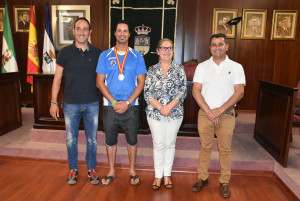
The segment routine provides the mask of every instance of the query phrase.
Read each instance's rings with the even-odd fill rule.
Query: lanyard
[[[116,47],[114,47],[114,50],[117,62],[120,75],[124,74],[123,73],[125,62],[126,61],[129,50],[129,46],[127,49],[125,53],[124,60],[123,58],[122,67],[120,64],[119,58],[117,52]]]

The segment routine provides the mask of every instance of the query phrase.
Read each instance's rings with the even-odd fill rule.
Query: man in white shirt
[[[214,34],[210,39],[210,43],[209,47],[212,57],[197,66],[193,80],[193,96],[200,108],[198,115],[198,130],[201,144],[198,169],[198,180],[193,186],[192,190],[195,192],[201,191],[204,187],[208,185],[208,168],[210,163],[212,150],[214,139],[214,134],[216,134],[218,143],[221,171],[221,175],[219,179],[221,195],[225,198],[230,197],[231,194],[229,186],[229,182],[231,173],[231,146],[233,133],[235,126],[235,118],[234,107],[239,100],[243,97],[244,93],[245,77],[243,67],[239,64],[229,59],[226,53],[228,50],[228,45],[226,35],[222,34]]]

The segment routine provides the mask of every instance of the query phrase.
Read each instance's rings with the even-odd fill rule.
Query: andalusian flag
[[[6,1],[5,10],[4,24],[3,31],[3,35],[2,54],[2,72],[17,72],[18,70],[18,68],[15,56],[16,56],[14,46],[11,30],[10,25],[10,21],[9,16],[8,5]]]
[[[34,8],[32,4],[30,7],[30,24],[29,31],[28,50],[28,56],[27,69],[27,73],[36,73],[40,71],[39,64],[38,50],[37,41],[37,36],[35,19],[34,12]],[[33,82],[33,77],[31,76],[27,76],[27,82],[31,84],[32,86]]]
[[[55,73],[56,65],[56,61],[55,50],[53,40],[52,31],[51,22],[48,4],[46,4],[46,20],[45,27],[43,53],[43,63],[42,68],[44,73],[49,73],[53,74]]]

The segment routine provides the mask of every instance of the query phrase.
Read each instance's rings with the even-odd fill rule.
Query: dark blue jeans
[[[67,147],[68,155],[69,169],[78,169],[78,145],[77,143],[79,130],[79,126],[81,118],[83,118],[86,140],[87,144],[86,151],[86,162],[88,170],[95,169],[96,162],[97,144],[98,117],[99,115],[99,102],[92,102],[94,103],[82,104],[71,104],[63,103],[63,107],[65,122],[67,137]]]

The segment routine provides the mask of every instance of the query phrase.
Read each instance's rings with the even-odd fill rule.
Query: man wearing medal
[[[135,170],[135,164],[137,148],[137,137],[139,117],[139,106],[138,98],[143,90],[145,81],[145,75],[147,72],[143,56],[137,51],[128,46],[128,40],[130,35],[128,22],[122,20],[117,23],[114,34],[116,38],[116,45],[102,53],[99,58],[96,71],[97,73],[97,86],[103,95],[103,120],[104,130],[106,137],[105,143],[110,169],[108,173],[99,183],[103,186],[107,186],[116,178],[115,163],[117,146],[118,132],[119,128],[122,128],[126,137],[129,160],[130,183],[135,186],[140,184],[140,180]]]

